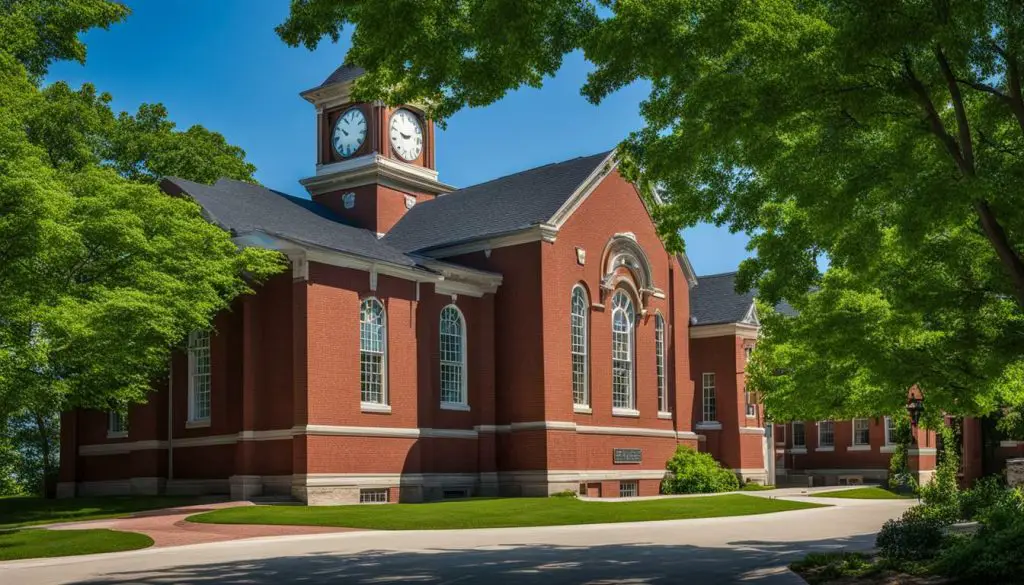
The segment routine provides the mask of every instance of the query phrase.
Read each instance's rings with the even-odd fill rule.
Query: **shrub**
[[[1001,477],[993,475],[979,479],[973,487],[961,493],[960,499],[961,517],[967,520],[975,520],[1002,499],[1008,497],[1009,491],[1004,485]]]
[[[940,429],[943,448],[932,480],[919,488],[919,492],[921,499],[926,505],[944,509],[944,513],[953,520],[959,519],[960,509],[960,494],[957,475],[959,470],[959,456],[957,452],[953,431],[950,427],[943,425]]]
[[[1018,490],[1004,490],[992,504],[978,513],[981,524],[980,530],[972,537],[952,539],[935,566],[940,573],[970,582],[1019,582],[1019,577],[1024,571],[1024,557],[1019,553],[1024,547],[1024,497]]]
[[[666,464],[667,476],[662,483],[662,493],[669,494],[709,493],[728,491],[734,491],[739,489],[739,482],[736,476],[731,470],[724,468],[708,453],[702,453],[681,444]]]
[[[943,528],[950,523],[949,519],[943,516],[940,509],[920,505],[909,509],[900,518],[887,521],[883,526],[876,539],[876,544],[882,557],[891,560],[917,561],[931,559],[938,555],[945,539]]]
[[[575,490],[567,489],[562,491],[551,494],[550,498],[551,497],[562,498],[577,498],[579,494]]]

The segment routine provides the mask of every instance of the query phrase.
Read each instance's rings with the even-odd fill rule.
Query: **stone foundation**
[[[1020,458],[1006,460],[1006,478],[1007,484],[1011,487],[1019,487],[1024,486],[1024,459]]]

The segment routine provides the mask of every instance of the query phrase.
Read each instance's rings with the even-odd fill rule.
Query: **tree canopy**
[[[593,0],[411,2],[403,0],[292,0],[290,17],[277,30],[288,44],[315,47],[322,38],[336,38],[343,25],[356,26],[347,60],[369,70],[356,84],[356,95],[396,103],[417,100],[442,120],[463,107],[491,103],[521,85],[537,85],[557,71],[565,54],[580,49],[594,68],[581,92],[594,103],[635,80],[648,80],[652,91],[640,107],[647,126],[623,141],[624,170],[641,185],[656,185],[667,203],[655,213],[661,233],[670,244],[682,248],[678,230],[704,220],[750,234],[755,256],[741,264],[740,286],[754,288],[769,306],[784,298],[801,312],[796,319],[767,318],[754,381],[774,417],[891,412],[902,404],[909,386],[918,382],[932,406],[962,413],[985,412],[1001,402],[1020,400],[1024,264],[1021,260],[1024,207],[1019,186],[1024,175],[1024,101],[1021,78],[1024,56],[1024,6],[1017,0]],[[824,274],[817,267],[823,257],[830,265]]]
[[[237,248],[229,234],[206,221],[194,201],[163,194],[155,184],[160,176],[172,174],[207,183],[222,175],[252,181],[253,166],[244,160],[244,152],[201,126],[178,132],[161,104],[143,105],[136,114],[112,114],[109,97],[87,84],[76,90],[60,82],[43,87],[41,81],[49,63],[57,59],[84,59],[85,48],[76,35],[93,26],[107,26],[125,17],[128,11],[118,2],[87,0],[60,2],[9,0],[0,5],[0,300],[0,418],[36,407],[48,413],[67,407],[115,409],[144,400],[153,380],[165,372],[170,351],[193,330],[209,327],[213,316],[255,283],[284,268],[276,252]]]

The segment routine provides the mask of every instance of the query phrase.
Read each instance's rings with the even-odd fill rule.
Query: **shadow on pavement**
[[[415,552],[375,550],[346,554],[328,552],[209,564],[184,565],[150,572],[123,572],[84,582],[92,585],[130,583],[157,585],[188,583],[238,585],[328,584],[461,583],[587,584],[592,585],[626,584],[631,585],[680,583],[693,584],[744,583],[771,584],[803,583],[783,567],[811,552],[841,549],[867,549],[873,546],[874,534],[849,538],[794,542],[739,541],[729,543],[729,549],[683,545],[628,544],[579,547],[548,545],[505,545],[466,549],[429,549]]]

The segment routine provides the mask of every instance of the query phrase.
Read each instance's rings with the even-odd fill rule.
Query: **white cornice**
[[[438,171],[383,157],[375,152],[352,159],[318,166],[316,176],[301,179],[300,182],[311,195],[315,195],[375,183],[402,190],[411,190],[435,194],[445,194],[455,190],[453,186],[437,181]]]
[[[560,207],[547,222],[558,230],[594,191],[608,174],[612,172],[618,165],[617,151],[613,150],[588,176],[573,193]]]
[[[422,251],[417,253],[434,258],[442,258],[518,245],[540,241],[551,243],[556,241],[558,229],[553,226],[546,224],[539,224],[533,226],[494,236]]]
[[[725,323],[727,324],[705,325],[690,325],[690,339],[732,336],[748,339],[756,339],[760,328],[756,326],[739,323]]]

